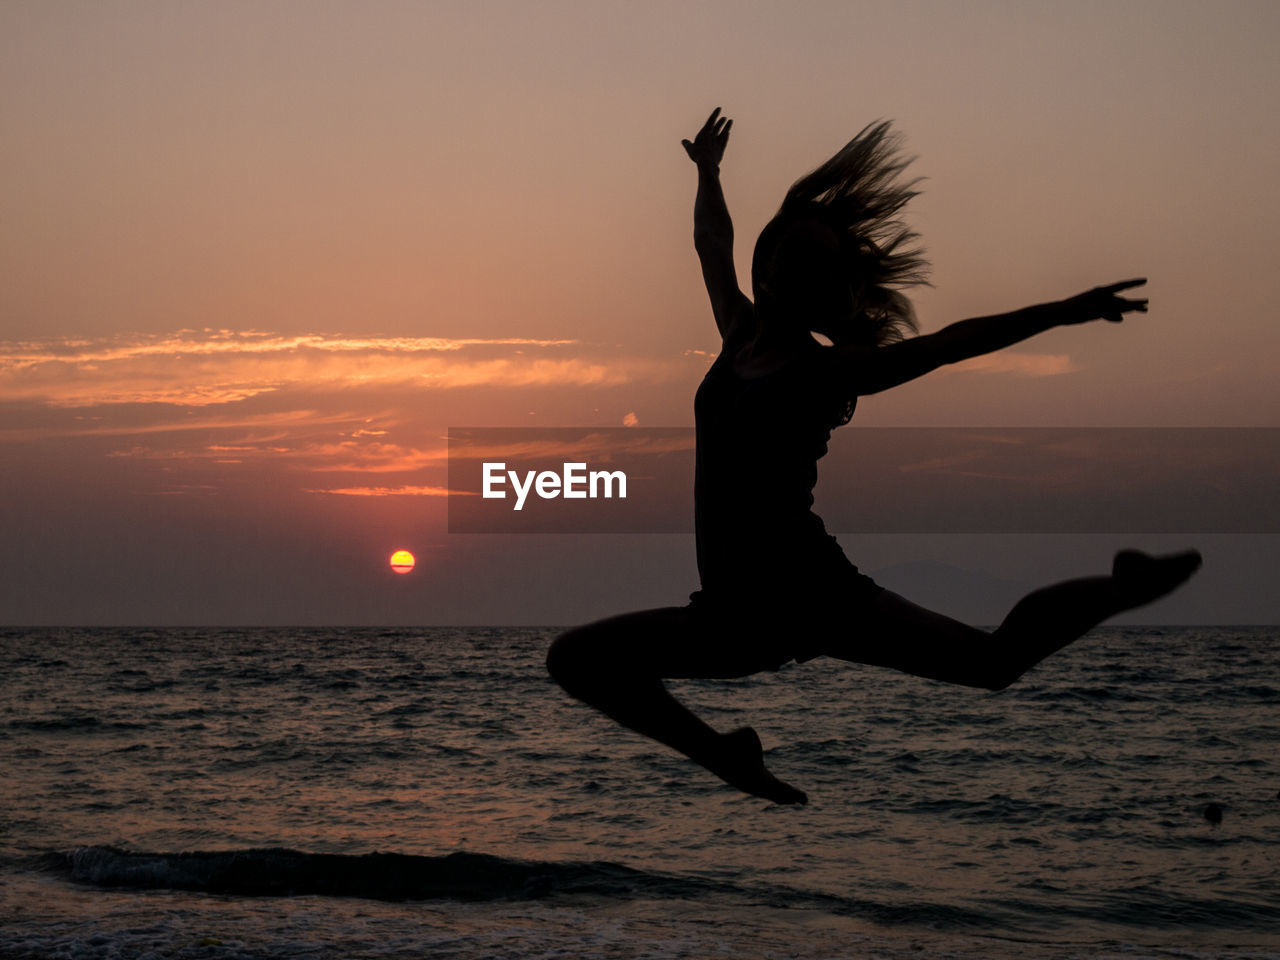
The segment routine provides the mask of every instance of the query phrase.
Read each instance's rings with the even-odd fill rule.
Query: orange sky
[[[926,182],[909,215],[928,245],[936,285],[916,298],[924,329],[1146,274],[1153,312],[1123,324],[1059,330],[1011,351],[862,402],[856,423],[874,425],[1277,426],[1274,247],[1280,221],[1274,165],[1280,146],[1274,100],[1280,8],[1271,3],[657,3],[13,3],[0,7],[0,172],[8,189],[0,218],[0,445],[10,536],[3,561],[8,620],[282,619],[332,621],[484,619],[493,602],[479,578],[514,576],[503,617],[575,619],[590,604],[534,600],[541,569],[596,596],[600,585],[639,580],[637,602],[679,602],[692,587],[692,545],[673,539],[657,574],[639,562],[662,552],[655,543],[544,544],[450,539],[440,532],[443,434],[449,425],[689,425],[693,389],[717,346],[691,246],[692,169],[679,146],[716,104],[736,120],[723,170],[744,277],[752,240],[791,182],[873,118],[894,117]],[[368,558],[416,545],[418,594],[383,595]],[[229,558],[282,556],[301,546],[332,563],[263,561],[234,575]],[[426,587],[433,554],[457,574]],[[621,589],[602,602],[635,606]]]

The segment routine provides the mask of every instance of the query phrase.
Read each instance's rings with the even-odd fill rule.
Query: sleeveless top
[[[778,368],[758,377],[741,377],[733,368],[734,347],[727,344],[706,374],[695,395],[696,442],[694,500],[698,567],[702,586],[702,601],[746,597],[756,609],[770,597],[789,600],[831,588],[844,574],[856,572],[812,508],[818,460],[825,455],[832,427],[846,398],[839,396],[837,380],[823,361],[825,348],[815,343]]]

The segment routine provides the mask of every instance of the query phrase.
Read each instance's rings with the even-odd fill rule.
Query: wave
[[[618,900],[637,899],[728,902],[739,906],[813,910],[885,924],[969,932],[1066,929],[1075,921],[1112,924],[1131,929],[1250,929],[1257,933],[1280,931],[1280,907],[1269,901],[1223,891],[1195,897],[1157,888],[1134,888],[1125,896],[1090,897],[1053,896],[1049,907],[1042,899],[1004,898],[981,905],[925,902],[898,895],[887,901],[841,896],[730,877],[718,878],[648,872],[608,862],[558,862],[524,861],[467,851],[438,856],[379,853],[355,855],[307,853],[281,848],[169,853],[127,851],[107,846],[88,846],[37,857],[33,866],[75,882],[107,888],[162,889],[248,897],[314,895],[396,901],[440,900],[473,901],[541,900],[561,896],[586,896]]]
[[[691,897],[714,892],[721,884],[653,874],[606,862],[560,863],[519,861],[480,853],[456,852],[438,857],[376,852],[362,855],[318,854],[278,848],[199,852],[147,853],[94,845],[41,857],[41,867],[73,881],[104,887],[178,890],[249,896],[325,895],[362,897],[389,901],[443,899],[476,901],[544,898],[559,894],[640,895]]]
[[[982,912],[947,905],[914,903],[883,904],[776,886],[688,875],[680,876],[644,871],[608,862],[553,862],[525,861],[472,852],[427,856],[375,852],[361,855],[317,854],[277,848],[201,852],[145,853],[99,845],[38,857],[35,866],[71,881],[107,888],[162,889],[239,896],[282,896],[315,895],[397,901],[436,900],[479,901],[541,900],[561,896],[693,901],[713,899],[738,905],[812,909],[888,923],[921,923],[936,928],[987,929],[994,919]]]

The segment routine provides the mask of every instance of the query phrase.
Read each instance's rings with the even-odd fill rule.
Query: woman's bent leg
[[[805,803],[806,795],[772,776],[764,766],[760,739],[750,727],[721,735],[676,700],[665,688],[662,678],[726,678],[748,676],[761,668],[747,659],[733,657],[732,647],[703,644],[685,608],[670,607],[618,616],[573,629],[554,640],[546,659],[550,674],[568,693],[635,731],[674,748],[737,788],[780,803]]]
[[[1116,556],[1111,575],[1064,581],[1033,592],[1018,602],[995,631],[988,633],[916,605],[887,590],[872,602],[866,623],[855,626],[852,637],[836,641],[826,652],[841,659],[892,667],[908,673],[959,684],[997,690],[1007,687],[1040,661],[1080,637],[1104,620],[1162,597],[1187,580],[1201,564],[1196,551],[1156,558],[1134,551],[1124,551]]]

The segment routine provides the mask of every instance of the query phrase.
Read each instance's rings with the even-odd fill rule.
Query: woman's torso
[[[821,519],[812,510],[818,460],[826,453],[832,426],[844,401],[837,397],[817,342],[756,364],[744,360],[741,348],[728,342],[701,382],[695,397],[697,441],[695,480],[695,521],[699,570],[704,591],[716,594],[736,593],[813,580],[814,574],[848,565],[838,545],[826,532]]]

